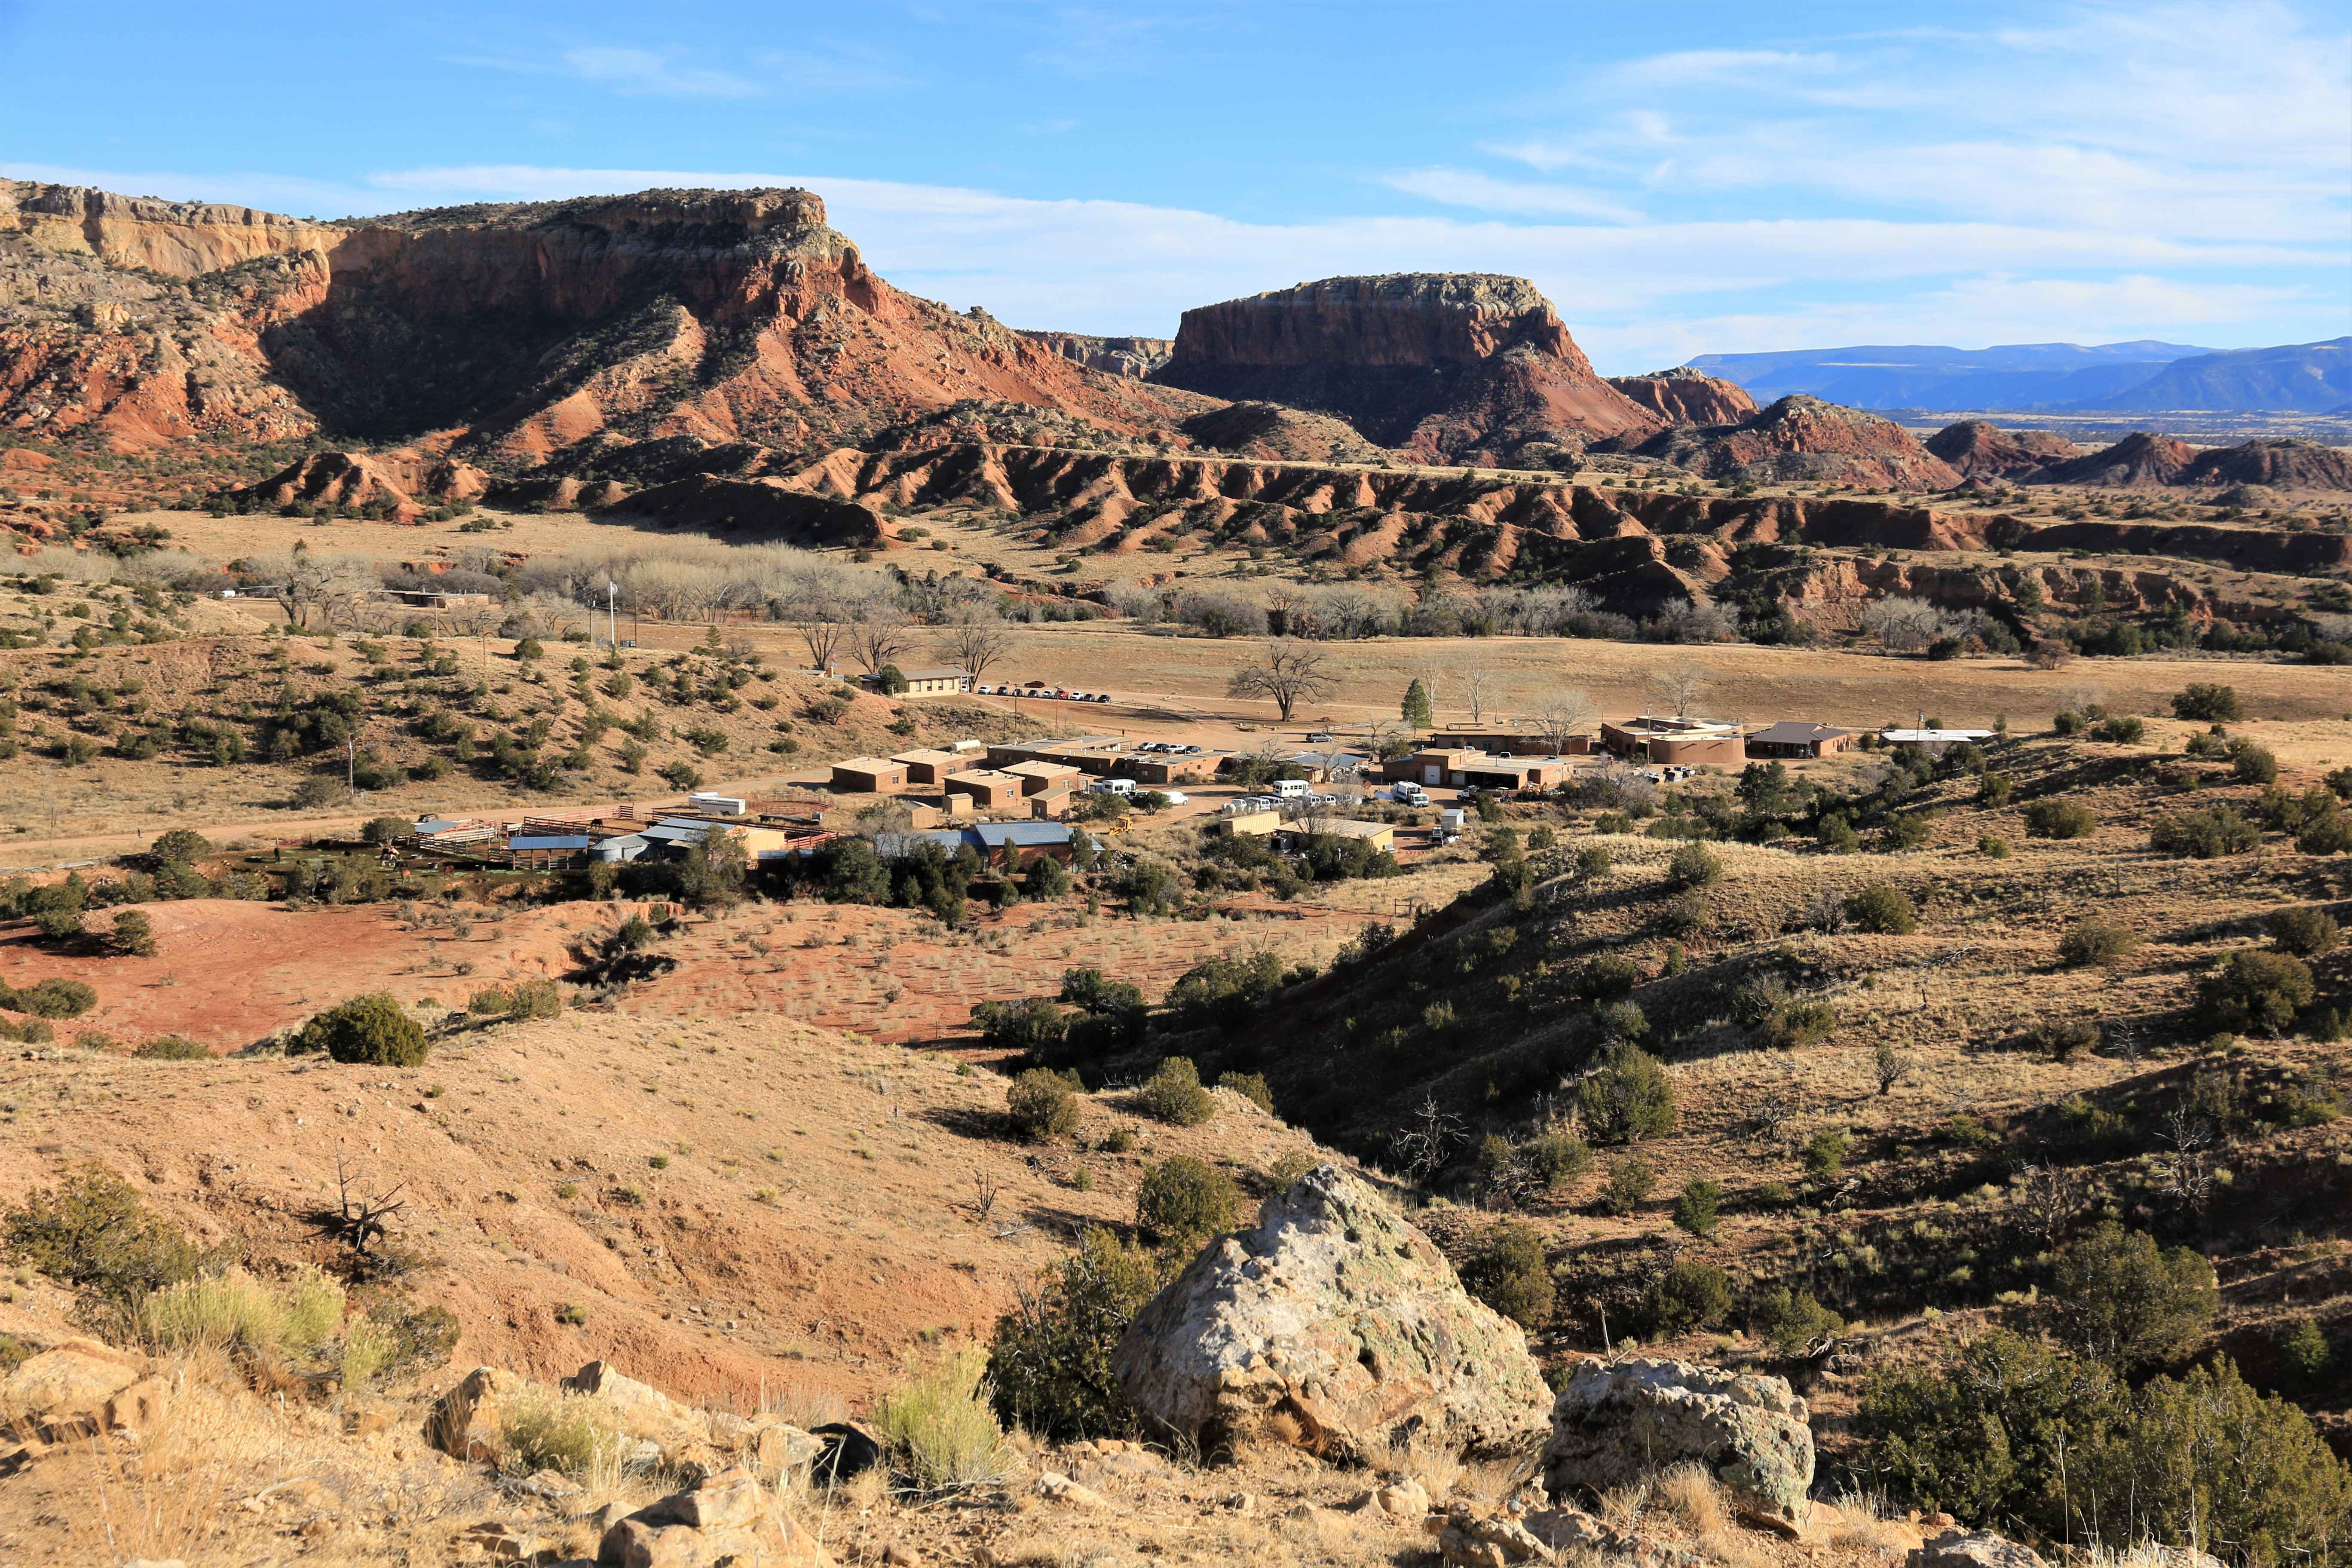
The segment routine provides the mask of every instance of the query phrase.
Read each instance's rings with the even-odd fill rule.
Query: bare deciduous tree
[[[1652,683],[1655,700],[1672,707],[1676,718],[1685,718],[1709,682],[1706,668],[1694,661],[1685,660],[1664,668],[1654,676]]]
[[[1490,673],[1483,665],[1472,665],[1461,676],[1465,700],[1469,705],[1471,721],[1474,726],[1483,724],[1485,697],[1492,678]]]
[[[969,608],[955,620],[940,644],[941,656],[968,677],[975,686],[980,683],[988,668],[1006,658],[1013,646],[1013,635],[994,611]]]
[[[1285,637],[1268,642],[1262,661],[1235,672],[1228,683],[1228,696],[1272,700],[1276,707],[1282,722],[1288,723],[1300,700],[1327,695],[1337,683],[1325,668],[1325,656],[1310,645]]]
[[[317,554],[299,545],[291,553],[255,563],[260,574],[270,580],[267,590],[291,624],[299,629],[307,628],[311,616],[353,589],[352,575],[346,563]]]
[[[871,602],[855,606],[847,628],[847,645],[851,654],[868,675],[873,675],[899,659],[911,645],[912,635],[904,613],[892,604]]]
[[[1580,733],[1596,718],[1597,707],[1588,692],[1580,688],[1564,688],[1548,694],[1538,706],[1537,715],[1539,731],[1552,747],[1555,755],[1564,752],[1569,741]]]

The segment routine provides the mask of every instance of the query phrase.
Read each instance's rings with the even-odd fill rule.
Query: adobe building
[[[923,669],[901,672],[907,683],[906,695],[924,695],[952,694],[970,690],[971,682],[968,673],[958,669]]]
[[[955,792],[969,796],[974,809],[983,811],[1006,810],[1018,806],[1024,795],[1024,780],[1017,774],[988,769],[974,769],[950,774],[945,783]]]
[[[845,793],[899,794],[908,790],[909,780],[906,765],[895,760],[866,756],[848,759],[833,763],[830,783],[834,791]]]
[[[1743,765],[1748,759],[1741,730],[1738,724],[1665,716],[1645,715],[1615,722],[1602,722],[1600,732],[1602,748],[1619,758],[1671,766]]]
[[[969,759],[945,751],[923,749],[896,754],[889,760],[904,766],[910,786],[936,787],[943,783],[948,774],[969,765]]]

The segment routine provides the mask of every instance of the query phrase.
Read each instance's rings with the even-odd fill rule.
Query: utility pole
[[[616,658],[618,649],[616,612],[617,583],[608,579],[607,586],[608,599],[608,645]]]

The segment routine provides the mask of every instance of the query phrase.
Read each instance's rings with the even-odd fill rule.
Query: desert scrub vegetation
[[[2315,1560],[2340,1547],[2352,1513],[2352,1471],[2327,1447],[2300,1407],[2251,1387],[2226,1356],[2176,1377],[2160,1373],[2134,1388],[2104,1364],[2002,1328],[1958,1343],[1937,1365],[1879,1372],[1868,1383],[1856,1420],[1880,1482],[1921,1507],[1942,1509],[1972,1526],[2122,1541],[2153,1538],[2168,1545],[2225,1551],[2242,1568],[2276,1568]]]
[[[1135,1429],[1137,1417],[1111,1366],[1111,1355],[1137,1313],[1158,1292],[1171,1272],[1169,1259],[1097,1227],[1085,1233],[1076,1247],[1017,1293],[1015,1304],[993,1327],[986,1372],[992,1401],[1002,1421],[1057,1442],[1127,1435]]]
[[[990,1359],[986,1352],[972,1348],[941,1356],[880,1397],[874,1411],[875,1434],[890,1456],[893,1468],[918,1493],[929,1496],[968,1489],[1001,1479],[1013,1460],[986,1383]]]
[[[1594,1068],[1577,1087],[1577,1103],[1591,1142],[1605,1144],[1628,1143],[1672,1131],[1676,1121],[1675,1093],[1661,1062],[1636,1046],[1622,1043],[1608,1047]]]
[[[2036,801],[2025,807],[2026,836],[2033,838],[2062,840],[2087,837],[2095,831],[2098,823],[2095,815],[2085,805],[2061,797]]]
[[[139,1302],[134,1318],[141,1336],[165,1349],[218,1348],[270,1353],[310,1352],[334,1334],[343,1320],[345,1297],[342,1286],[313,1268],[299,1269],[281,1281],[263,1280],[238,1267],[169,1284],[148,1294]]]
[[[1208,1163],[1189,1155],[1171,1155],[1149,1168],[1137,1193],[1137,1224],[1147,1238],[1165,1251],[1189,1258],[1215,1237],[1235,1227],[1241,1196],[1232,1179]]]
[[[1163,1059],[1151,1077],[1135,1095],[1136,1109],[1171,1125],[1190,1127],[1204,1123],[1215,1114],[1214,1096],[1201,1083],[1196,1064],[1188,1057],[1172,1057]]]
[[[54,1187],[35,1190],[0,1217],[11,1257],[65,1285],[89,1291],[110,1308],[128,1312],[152,1292],[193,1278],[206,1260],[202,1251],[168,1221],[148,1210],[137,1192],[113,1173],[94,1163],[68,1174]]]
[[[2057,947],[2062,963],[2074,967],[2107,964],[2135,950],[2140,944],[2137,936],[2127,927],[2117,921],[2094,916],[2078,921],[2063,934]]]
[[[323,1053],[339,1063],[402,1067],[420,1066],[429,1054],[429,1043],[423,1028],[389,993],[377,992],[361,995],[313,1016],[296,1032],[287,1046],[289,1054]]]
[[[1007,1115],[1013,1128],[1019,1137],[1029,1142],[1045,1142],[1075,1132],[1080,1121],[1075,1087],[1070,1079],[1046,1068],[1030,1068],[1018,1074],[1007,1091]]]
[[[1526,1330],[1536,1330],[1550,1317],[1555,1302],[1556,1290],[1539,1233],[1530,1224],[1507,1219],[1486,1229],[1477,1237],[1458,1270],[1462,1284],[1473,1296]]]

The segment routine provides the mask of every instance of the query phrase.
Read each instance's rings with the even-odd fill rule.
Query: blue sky
[[[0,2],[0,173],[323,216],[676,184],[807,184],[880,272],[903,287],[1024,326],[1167,334],[1184,307],[1337,273],[1431,269],[1517,272],[1538,281],[1604,372],[1652,369],[1701,353],[1871,342],[2099,342],[2144,337],[2223,347],[2306,341],[2352,332],[2352,5],[1571,5],[1351,3],[638,5]]]

